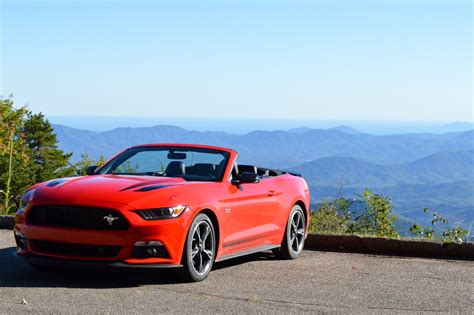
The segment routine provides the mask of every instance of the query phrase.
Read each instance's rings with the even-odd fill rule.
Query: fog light
[[[153,257],[157,256],[158,252],[156,248],[152,247],[150,247],[146,249],[146,253],[151,257]]]
[[[134,244],[134,248],[132,253],[133,257],[140,258],[167,258],[168,254],[163,244],[159,241],[139,241]]]

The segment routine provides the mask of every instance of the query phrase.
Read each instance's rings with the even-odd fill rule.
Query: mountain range
[[[398,164],[384,165],[376,164],[352,157],[327,157],[321,158],[290,168],[289,170],[303,174],[305,178],[310,185],[325,186],[335,186],[339,184],[344,186],[353,187],[380,187],[400,185],[427,184],[438,184],[454,181],[473,180],[474,172],[474,150],[449,152],[448,151],[438,152],[412,162]]]
[[[272,119],[241,117],[235,117],[222,117],[217,119],[209,117],[181,117],[131,116],[96,116],[92,115],[80,116],[55,116],[48,115],[48,119],[54,124],[63,125],[75,128],[96,131],[105,131],[124,126],[133,127],[146,127],[160,125],[166,125],[185,126],[188,130],[211,131],[225,131],[235,134],[243,134],[255,130],[286,130],[301,127],[307,127],[315,129],[326,129],[341,126],[347,126],[366,133],[380,135],[411,133],[436,133],[434,134],[465,131],[474,129],[474,122],[454,122],[402,121],[344,120],[310,119]]]
[[[205,132],[189,130],[174,126],[161,125],[152,127],[132,128],[118,128],[110,131],[96,132],[71,128],[60,125],[53,125],[59,141],[60,147],[66,151],[74,153],[73,160],[79,158],[81,152],[88,152],[90,156],[96,158],[102,155],[109,157],[127,147],[134,145],[148,143],[199,143],[229,147],[234,149],[240,153],[240,161],[246,163],[255,163],[263,166],[285,168],[324,157],[347,156],[378,164],[390,164],[410,162],[440,151],[458,151],[474,149],[474,130],[442,134],[415,134],[387,135],[379,136],[355,132],[351,129],[344,128],[323,130],[324,129],[305,129],[285,131],[267,131],[259,130],[241,135],[237,135],[224,132]]]
[[[398,214],[404,218],[404,233],[408,233],[406,221],[415,221],[420,224],[429,225],[431,217],[426,215],[422,210],[428,208],[449,219],[451,224],[464,226],[468,230],[474,222],[474,150],[467,150],[463,151],[441,151],[411,162],[387,165],[382,165],[368,162],[352,157],[327,157],[304,163],[288,169],[292,171],[302,173],[309,185],[313,195],[317,196],[318,200],[329,200],[339,196],[353,196],[359,194],[366,188],[390,197]]]
[[[73,161],[77,161],[82,153],[87,152],[92,159],[101,156],[108,158],[129,146],[147,143],[196,143],[222,146],[232,148],[239,152],[239,162],[269,167],[282,168],[303,174],[311,188],[313,208],[321,200],[334,198],[338,192],[348,197],[361,193],[363,189],[368,188],[391,198],[397,214],[401,216],[405,225],[409,222],[428,224],[430,219],[422,210],[426,207],[431,208],[448,217],[452,223],[458,223],[467,228],[474,222],[474,130],[441,134],[429,133],[414,133],[391,135],[371,135],[346,126],[324,129],[299,128],[272,131],[258,130],[242,135],[214,131],[210,132],[188,130],[180,127],[168,125],[134,128],[121,128],[100,132],[76,129],[61,125],[54,125],[61,149],[73,153]]]

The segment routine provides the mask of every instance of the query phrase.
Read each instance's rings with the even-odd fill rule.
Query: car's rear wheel
[[[182,275],[186,281],[201,281],[205,279],[211,270],[214,262],[216,249],[216,241],[214,228],[211,219],[205,214],[202,213],[197,215],[189,229],[183,254],[183,266]]]
[[[295,259],[300,256],[304,246],[305,237],[306,225],[305,217],[302,209],[299,205],[295,205],[292,209],[289,216],[283,241],[280,248],[273,250],[274,255],[279,258],[288,259]]]

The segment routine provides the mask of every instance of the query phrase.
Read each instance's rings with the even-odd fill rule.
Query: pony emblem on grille
[[[110,227],[111,225],[112,227],[113,222],[120,219],[118,218],[120,217],[115,217],[111,214],[108,215],[103,217],[103,220],[106,220]]]

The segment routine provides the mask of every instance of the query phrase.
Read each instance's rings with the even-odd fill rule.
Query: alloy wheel
[[[200,221],[195,227],[192,235],[193,235],[191,247],[191,253],[192,265],[195,272],[199,275],[203,275],[207,273],[211,267],[214,257],[214,237],[212,229],[210,225],[207,221]]]
[[[291,250],[296,254],[300,252],[303,249],[305,233],[304,219],[301,211],[295,211],[291,219],[290,231],[290,239],[289,241]]]

